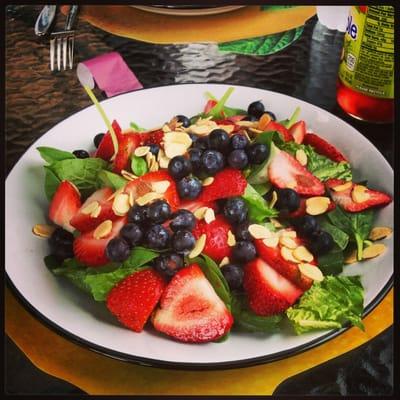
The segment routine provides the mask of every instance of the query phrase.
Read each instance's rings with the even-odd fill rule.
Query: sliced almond
[[[303,166],[306,166],[308,161],[307,155],[306,154],[303,149],[298,149],[295,154],[295,157],[299,163]]]
[[[211,208],[207,208],[204,214],[204,219],[207,224],[208,224],[215,220],[215,214],[213,209]]]
[[[272,120],[271,116],[267,113],[264,113],[261,117],[258,122],[257,128],[263,131],[264,131],[267,126],[271,121]]]
[[[296,188],[297,185],[296,181],[289,181],[286,185],[287,188],[292,189]]]
[[[112,221],[110,220],[106,220],[97,226],[93,233],[93,237],[96,239],[100,239],[105,237],[111,233],[112,229]]]
[[[113,201],[112,209],[116,215],[121,216],[123,216],[127,214],[131,206],[130,207],[129,200],[129,195],[126,193],[118,193],[120,194],[116,195]]]
[[[251,127],[250,126],[249,131],[256,134],[257,135],[263,132],[262,130]]]
[[[295,249],[299,246],[298,245],[291,237],[285,236],[281,236],[280,235],[279,242],[281,245],[286,247],[290,249]]]
[[[113,199],[119,194],[124,192],[124,187],[121,188],[117,190],[109,196],[106,200],[107,201],[109,201]]]
[[[299,246],[293,250],[293,256],[300,261],[309,262],[311,262],[314,258],[312,254],[310,253],[306,247],[301,245],[302,246]]]
[[[355,185],[351,193],[352,200],[356,203],[362,203],[368,200],[369,200],[370,196],[368,192],[367,193],[368,188],[362,185]]]
[[[314,281],[318,282],[323,281],[324,277],[320,269],[314,265],[306,263],[300,263],[299,265],[299,269],[302,274],[311,279]]]
[[[393,230],[391,228],[387,227],[373,227],[369,235],[369,239],[374,241],[386,238],[392,235]]]
[[[209,177],[205,178],[202,182],[202,186],[207,186],[211,185],[214,181],[214,177]]]
[[[86,215],[90,215],[98,209],[100,205],[99,204],[97,201],[93,201],[91,202],[81,210],[81,213]]]
[[[235,128],[234,125],[218,125],[217,128],[221,129],[228,133],[228,134],[233,132],[234,128]]]
[[[155,157],[151,152],[147,152],[149,153],[146,153],[145,158],[148,168],[150,168],[152,161]]]
[[[141,206],[145,205],[153,201],[158,199],[163,198],[163,195],[159,193],[153,192],[149,192],[144,195],[136,199],[136,203]]]
[[[157,158],[160,168],[168,168],[169,160],[169,159],[165,154],[164,150],[162,149],[160,149],[158,153]]]
[[[362,253],[362,258],[365,259],[373,258],[378,256],[384,253],[386,249],[386,245],[385,245],[381,243],[375,243],[365,248]]]
[[[159,170],[159,165],[155,158],[156,157],[153,157],[150,163],[149,170],[151,172],[155,172]]]
[[[251,224],[250,226],[249,224],[248,230],[252,237],[253,237],[256,239],[263,239],[271,237],[272,235],[271,231],[267,228],[261,225],[257,224]]]
[[[125,170],[122,170],[121,173],[122,176],[126,179],[130,181],[134,180],[138,178],[137,176]]]
[[[201,254],[205,246],[206,240],[206,234],[202,234],[196,242],[195,246],[189,254],[188,257],[190,258],[194,258]]]
[[[167,141],[164,146],[165,152],[167,157],[171,159],[176,156],[184,155],[187,151],[188,147],[184,144],[172,142],[167,143]]]
[[[228,246],[232,247],[235,246],[236,243],[236,239],[233,233],[229,230],[228,232],[227,241]]]
[[[292,230],[284,229],[285,230],[281,230],[278,232],[279,236],[292,238],[296,238],[297,236],[297,235],[296,231]]]
[[[219,266],[220,268],[230,263],[230,259],[228,257],[224,257],[219,264]]]
[[[258,126],[258,121],[253,121],[241,120],[236,122],[236,125],[244,127],[254,127],[254,128]]]
[[[272,194],[270,204],[269,203],[270,208],[273,208],[276,203],[278,199],[278,197],[276,191],[273,191]]]
[[[90,216],[93,218],[97,218],[100,214],[102,208],[101,205],[98,205],[98,207],[90,213]]]
[[[163,132],[164,132],[166,133],[171,131],[171,129],[168,124],[164,124],[162,128]]]
[[[312,197],[307,199],[305,203],[306,205],[306,213],[310,215],[319,215],[324,213],[328,210],[330,203],[330,199],[327,197],[319,196],[315,196],[317,197]]]
[[[129,195],[129,197],[128,201],[130,206],[132,207],[134,205],[135,201],[134,195],[132,190],[131,192],[130,190],[128,197]]]
[[[164,135],[164,142],[167,143],[176,143],[183,144],[187,147],[188,147],[192,144],[192,140],[189,135],[185,132],[176,131],[172,131],[167,133]]]
[[[339,192],[345,191],[351,188],[353,184],[351,181],[350,181],[343,184],[336,186],[332,188],[334,191]]]
[[[44,238],[49,238],[52,234],[56,228],[55,226],[46,224],[37,224],[32,228],[32,232],[37,236]]]
[[[271,236],[271,237],[264,239],[263,238],[263,242],[267,247],[276,248],[279,242],[279,237],[277,236]]]
[[[353,264],[358,262],[357,257],[357,250],[354,250],[344,259],[344,263],[347,264]]]
[[[278,221],[280,220],[274,219],[276,218],[271,218],[270,221],[275,228],[281,228],[284,226]]]
[[[196,218],[200,220],[203,219],[208,208],[209,207],[201,207],[197,209],[193,212],[193,213]]]
[[[281,254],[283,258],[287,261],[289,261],[297,264],[301,262],[293,256],[293,250],[283,246],[280,251]]]
[[[154,182],[152,183],[151,184],[152,189],[154,192],[162,194],[166,192],[170,185],[170,182],[165,180],[165,181]]]
[[[139,146],[141,147],[137,147],[134,151],[134,155],[138,157],[142,157],[146,155],[146,154],[150,152],[150,146]]]

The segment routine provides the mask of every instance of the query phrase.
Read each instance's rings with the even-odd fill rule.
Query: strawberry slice
[[[264,129],[264,132],[274,131],[278,131],[281,135],[282,139],[286,142],[291,141],[293,141],[293,138],[291,134],[288,129],[281,124],[273,120],[272,119]]]
[[[215,175],[212,183],[208,186],[204,186],[197,200],[201,202],[208,202],[229,197],[240,196],[244,194],[247,184],[247,182],[241,171],[231,168],[226,168]]]
[[[366,188],[363,192],[364,201],[354,201],[354,198],[357,199],[357,195],[353,191],[357,185],[352,182],[350,187],[344,190],[337,191],[334,189],[346,183],[346,180],[335,179],[331,179],[325,182],[326,186],[329,190],[333,201],[342,207],[345,211],[352,212],[359,212],[373,207],[384,206],[392,202],[392,197],[387,194],[386,193]],[[356,188],[357,191],[360,188]]]
[[[125,326],[136,332],[141,332],[152,312],[156,306],[162,294],[166,284],[162,277],[158,273],[152,269],[145,269],[128,276],[117,284],[109,293],[106,300],[106,304],[111,313],[116,316],[119,321]]]
[[[113,200],[110,198],[114,191],[110,188],[106,187],[96,191],[86,200],[78,211],[71,220],[70,224],[80,232],[86,232],[94,229],[102,222],[108,219],[113,220],[119,218],[115,214],[112,209]],[[87,207],[94,204],[95,201],[100,208],[99,212],[94,208],[91,210]]]
[[[312,284],[312,280],[303,275],[300,271],[297,264],[286,260],[282,257],[281,252],[281,245],[274,247],[269,247],[264,244],[262,240],[259,239],[254,241],[257,251],[259,255],[268,265],[274,269],[281,275],[287,279],[296,286],[304,291],[308,290]],[[298,245],[304,245],[304,243],[298,238],[292,238]],[[316,264],[314,260],[309,263],[312,264]]]
[[[101,158],[107,161],[113,156],[114,152],[114,148],[111,135],[109,131],[107,131],[100,143],[95,153],[95,157]],[[119,143],[123,135],[122,132],[121,128],[116,120],[112,121],[112,126],[116,135],[118,143]]]
[[[140,144],[140,140],[141,140],[139,135],[135,133],[126,133],[120,138],[119,143],[118,151],[115,158],[113,165],[113,172],[120,173],[124,169],[128,169],[130,161],[130,157],[133,152]]]
[[[215,100],[208,100],[204,108],[203,112],[204,114],[208,114],[211,110],[217,103],[217,101]]]
[[[76,259],[85,265],[95,267],[103,265],[110,262],[105,253],[106,246],[110,240],[117,236],[121,228],[127,223],[127,217],[122,217],[112,222],[112,230],[108,235],[100,239],[95,239],[94,234],[95,230],[83,233],[74,240],[73,247],[74,254]]]
[[[291,134],[293,138],[295,143],[301,144],[303,141],[306,134],[306,126],[305,122],[301,120],[301,121],[296,122],[289,130],[290,135]]]
[[[247,295],[250,308],[258,315],[267,316],[282,313],[294,303],[303,293],[303,291],[291,283],[291,282],[281,275],[273,268],[260,258],[258,258],[245,265],[243,285]]]
[[[180,270],[172,279],[166,288],[160,300],[160,307],[156,312],[152,320],[155,329],[183,342],[201,343],[215,340],[226,334],[230,329],[233,323],[233,318],[225,305],[215,292],[213,288],[197,264],[193,264]]]
[[[202,234],[206,234],[206,239],[205,246],[202,252],[218,262],[219,262],[225,257],[230,257],[231,253],[231,247],[227,244],[228,237],[228,233],[231,228],[229,224],[222,215],[217,215],[215,220],[207,224],[205,220],[198,221],[192,232],[197,240]]]
[[[159,146],[161,146],[164,136],[164,131],[160,129],[148,132],[144,132],[140,133],[141,145],[148,145],[155,144]]]
[[[313,175],[291,155],[284,151],[278,151],[270,163],[268,170],[269,179],[272,184],[281,189],[286,188],[294,189],[299,195],[312,196],[316,196],[324,194],[325,190],[323,183],[318,178]]]
[[[178,209],[180,205],[180,199],[177,190],[175,181],[173,179],[166,170],[161,170],[153,172],[149,172],[142,176],[128,183],[125,187],[124,191],[129,194],[131,191],[134,198],[140,197],[144,195],[149,192],[154,192],[153,185],[155,183],[168,181],[169,185],[167,189],[163,194],[164,201],[167,201],[173,211]]]
[[[76,187],[72,183],[68,181],[64,180],[59,185],[51,201],[49,209],[49,219],[54,223],[62,227],[66,230],[73,232],[74,228],[70,223],[71,220],[78,211],[81,206],[80,194]]]
[[[316,152],[327,157],[332,160],[338,162],[344,161],[347,162],[346,157],[337,149],[331,144],[324,139],[317,135],[312,133],[307,133],[304,137],[303,143],[307,145],[313,146]]]

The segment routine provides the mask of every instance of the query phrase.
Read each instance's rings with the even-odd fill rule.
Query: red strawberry
[[[265,132],[274,131],[278,131],[281,135],[282,139],[286,142],[291,141],[293,141],[293,138],[291,134],[288,129],[279,123],[273,120],[271,120],[268,124],[264,130]]]
[[[305,122],[301,120],[301,121],[296,122],[289,130],[290,135],[291,134],[293,138],[295,143],[301,144],[303,141],[306,134],[306,126]]]
[[[217,215],[215,220],[208,224],[203,220],[198,221],[193,231],[192,232],[197,240],[202,234],[206,234],[206,241],[203,253],[207,255],[213,259],[217,262],[221,261],[225,257],[230,257],[231,253],[231,247],[229,247],[227,242],[228,236],[228,231],[232,229],[229,224],[222,215]]]
[[[318,178],[313,175],[291,155],[284,151],[279,151],[274,157],[269,166],[268,171],[269,179],[272,184],[279,188],[293,188],[298,194],[308,196],[318,196],[324,194],[325,190],[323,183]]]
[[[125,133],[119,141],[118,151],[115,158],[113,165],[113,172],[120,173],[123,169],[127,169],[129,165],[130,161],[130,157],[133,152],[140,144],[140,140],[141,140],[139,135],[135,133]]]
[[[215,292],[213,288],[197,264],[193,264],[180,270],[172,279],[166,288],[160,300],[160,307],[153,316],[152,321],[155,329],[183,342],[201,343],[215,340],[226,334],[230,329],[233,323],[233,318],[225,305]]]
[[[241,128],[241,126],[236,124],[237,121],[239,121],[245,117],[245,116],[238,115],[236,116],[231,117],[224,119],[214,121],[219,125],[224,125],[233,126],[232,134],[238,132]]]
[[[109,293],[107,297],[106,304],[111,313],[115,315],[122,324],[136,332],[141,332],[150,315],[156,306],[162,294],[166,284],[161,276],[157,272],[152,269],[145,269],[128,276],[117,284]]]
[[[153,172],[149,172],[139,178],[132,181],[127,184],[124,190],[127,193],[133,192],[134,198],[140,197],[149,192],[153,192],[152,183],[164,181],[169,181],[169,186],[163,195],[163,198],[168,202],[174,212],[178,207],[179,209],[180,201],[175,182],[166,170],[160,170]]]
[[[313,146],[316,152],[327,157],[332,160],[338,162],[347,161],[346,157],[337,149],[333,145],[329,143],[324,139],[317,135],[312,133],[307,133],[304,138],[303,142],[304,144]]]
[[[159,130],[155,130],[153,131],[140,133],[141,143],[141,145],[146,145],[155,144],[161,146],[164,137],[164,133],[165,132],[160,129]]]
[[[113,200],[109,198],[113,193],[113,189],[106,187],[96,191],[86,200],[78,211],[70,221],[71,225],[79,231],[84,232],[92,230],[96,227],[102,222],[108,219],[113,220],[119,217],[113,212],[112,208]],[[85,211],[89,205],[93,203],[93,202],[97,202],[100,208],[100,213],[95,217]]]
[[[107,132],[104,136],[99,145],[95,153],[95,157],[101,158],[107,161],[113,156],[114,152],[114,148],[110,132]],[[120,127],[117,121],[114,120],[112,123],[112,126],[116,135],[118,143],[119,143],[123,135]]]
[[[218,173],[214,176],[214,180],[209,186],[204,186],[197,200],[201,202],[207,202],[230,197],[243,195],[247,186],[247,182],[241,171],[231,168],[226,168]]]
[[[88,266],[92,266],[94,267],[104,265],[110,261],[105,254],[105,250],[107,245],[110,240],[117,236],[122,226],[126,224],[127,220],[126,216],[112,222],[112,230],[108,235],[100,239],[95,239],[94,234],[95,230],[83,233],[74,240],[73,247],[75,258],[79,261]]]
[[[303,291],[294,285],[260,258],[256,258],[245,266],[244,271],[244,278],[243,285],[247,295],[250,308],[258,315],[267,316],[281,313],[289,307],[302,295]]]
[[[214,211],[218,209],[217,204],[214,202],[203,202],[196,200],[185,200],[180,203],[179,208],[181,209],[185,209],[191,211],[192,213],[198,209],[204,207],[212,208]]]
[[[269,247],[264,244],[262,240],[254,240],[258,255],[270,266],[276,270],[279,274],[283,276],[299,288],[305,291],[309,289],[312,284],[312,280],[303,275],[300,271],[297,264],[286,260],[282,257],[281,252],[281,246],[279,245],[275,247]],[[299,245],[304,244],[299,238],[293,238]],[[310,263],[315,264],[314,260]]]
[[[357,184],[352,183],[351,187],[345,190],[335,191],[334,188],[338,186],[346,183],[346,181],[338,179],[331,179],[325,182],[325,183],[330,192],[333,201],[339,205],[345,210],[349,212],[359,212],[367,209],[373,207],[384,206],[390,203],[393,199],[388,194],[374,190],[368,189],[365,190],[365,194],[369,197],[365,201],[359,202],[354,202],[352,196],[352,192],[356,185]]]
[[[65,180],[60,183],[51,201],[49,209],[49,219],[56,224],[71,232],[74,231],[74,227],[70,223],[71,220],[78,211],[81,206],[80,194],[76,187],[70,182]]]
[[[215,100],[208,100],[204,108],[203,112],[204,114],[208,114],[211,110],[217,103],[217,101]]]

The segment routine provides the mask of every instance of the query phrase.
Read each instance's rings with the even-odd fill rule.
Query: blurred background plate
[[[234,6],[184,6],[186,5],[178,6],[138,6],[134,5],[133,7],[140,10],[164,15],[185,16],[200,16],[218,14],[224,13],[236,10],[245,7],[244,5]]]

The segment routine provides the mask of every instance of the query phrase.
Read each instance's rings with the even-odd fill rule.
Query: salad
[[[273,333],[290,324],[294,335],[324,329],[335,329],[351,324],[363,329],[364,290],[359,276],[345,276],[341,274],[346,265],[379,256],[386,250],[381,240],[391,235],[391,227],[373,227],[375,211],[393,201],[391,196],[368,186],[367,181],[355,183],[350,162],[343,153],[307,127],[307,121],[301,120],[299,107],[289,119],[281,121],[258,100],[251,103],[246,110],[226,106],[232,87],[218,101],[210,92],[203,111],[194,116],[176,115],[157,128],[145,129],[133,122],[125,130],[114,120],[106,133],[96,134],[93,149],[68,151],[47,147],[37,147],[46,164],[44,188],[49,202],[48,217],[52,224],[37,224],[33,229],[34,234],[48,239],[49,253],[43,261],[55,276],[67,279],[97,301],[102,302],[123,326],[138,333],[148,326],[175,340],[194,343],[227,340],[231,331]]]

